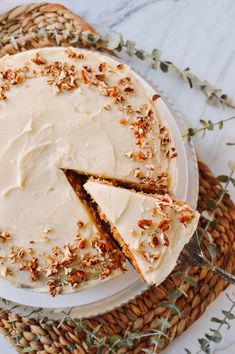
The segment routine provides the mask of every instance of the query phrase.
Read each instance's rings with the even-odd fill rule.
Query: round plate
[[[130,264],[127,264],[128,271],[121,275],[94,287],[86,289],[80,292],[60,294],[53,298],[47,293],[37,291],[30,289],[17,288],[0,278],[0,293],[1,297],[20,304],[28,306],[47,308],[61,308],[74,307],[72,314],[77,318],[93,316],[105,312],[126,302],[140,294],[149,287],[146,284],[142,283],[138,275]],[[178,153],[177,162],[177,166],[179,170],[179,181],[176,193],[176,197],[180,199],[187,200],[191,205],[195,207],[198,193],[198,176],[195,152],[192,147],[187,144],[187,149],[184,143],[181,135],[183,121],[179,122],[179,115],[174,108],[169,109],[168,104],[165,103],[164,94],[160,93],[162,98],[158,99],[156,103],[159,114],[163,117],[170,129],[173,136],[174,144]],[[139,74],[133,73],[146,89],[149,97],[152,97],[156,90],[144,79]],[[187,185],[190,180],[190,186]],[[52,315],[55,316],[55,310]],[[190,179],[187,178],[190,174]],[[186,162],[189,161],[190,165]],[[48,310],[46,315],[48,316]]]

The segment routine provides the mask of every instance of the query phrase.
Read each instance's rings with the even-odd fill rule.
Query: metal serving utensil
[[[222,277],[226,280],[230,282],[231,284],[235,285],[235,275],[232,274],[223,269],[216,265],[215,265],[209,260],[205,257],[201,250],[199,246],[197,233],[195,232],[188,244],[186,244],[180,255],[178,259],[178,263],[185,266],[200,266],[204,268],[206,268],[212,271],[216,274]]]

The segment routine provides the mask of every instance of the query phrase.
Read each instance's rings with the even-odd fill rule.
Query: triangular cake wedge
[[[105,220],[110,225],[112,233],[114,237],[121,247],[123,251],[130,260],[135,269],[140,273],[144,281],[150,284],[160,284],[174,268],[180,253],[186,243],[188,243],[197,226],[200,214],[184,202],[175,200],[167,195],[151,195],[106,184],[99,181],[89,180],[84,185],[85,190],[89,193],[93,200],[97,204],[101,218]]]

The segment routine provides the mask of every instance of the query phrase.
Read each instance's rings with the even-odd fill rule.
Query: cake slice
[[[199,218],[199,213],[184,202],[175,200],[167,195],[147,194],[109,185],[98,180],[88,180],[84,185],[85,190],[89,193],[93,200],[98,206],[98,210],[101,218],[105,220],[110,226],[112,234],[134,267],[140,274],[143,280],[150,284],[160,284],[175,267],[178,257],[185,244],[188,243],[196,228]]]

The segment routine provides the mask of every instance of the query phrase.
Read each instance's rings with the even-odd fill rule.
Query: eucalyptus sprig
[[[224,107],[235,108],[234,104],[232,103],[227,94],[223,93],[221,89],[215,88],[206,80],[202,80],[190,71],[190,68],[188,67],[182,70],[171,61],[162,59],[162,54],[160,50],[155,48],[151,53],[141,49],[137,49],[135,46],[135,42],[127,40],[128,41],[124,41],[120,35],[119,41],[116,45],[116,47],[112,47],[113,50],[118,51],[124,51],[130,56],[135,56],[141,60],[149,60],[151,68],[155,70],[159,67],[163,73],[167,73],[172,71],[176,73],[184,82],[188,84],[190,88],[196,88],[200,90],[206,97],[207,102],[211,104],[218,103]],[[109,43],[106,45],[109,46]]]
[[[221,318],[216,317],[212,317],[210,321],[213,323],[217,323],[219,325],[215,328],[210,328],[210,333],[206,333],[204,337],[198,339],[198,342],[200,346],[200,349],[195,353],[198,354],[202,352],[208,354],[212,353],[211,352],[211,344],[213,343],[217,343],[221,342],[222,338],[222,335],[221,330],[223,326],[227,326],[227,329],[230,329],[230,325],[228,321],[235,320],[235,314],[233,313],[235,309],[235,301],[231,299],[231,298],[227,293],[226,295],[231,304],[230,308],[227,310],[222,310],[223,317]],[[193,354],[190,350],[185,348],[186,353],[189,354]]]
[[[227,94],[223,93],[222,90],[214,87],[208,82],[199,78],[190,71],[189,67],[181,69],[171,61],[163,59],[161,49],[155,48],[149,52],[145,50],[136,48],[135,42],[131,40],[124,40],[122,34],[118,33],[111,33],[107,35],[96,34],[88,31],[69,30],[49,29],[43,27],[41,28],[34,28],[31,30],[26,32],[22,28],[8,36],[2,37],[2,44],[0,38],[0,44],[5,45],[6,38],[10,41],[15,49],[19,51],[19,44],[23,41],[30,41],[30,35],[36,37],[37,39],[44,38],[49,38],[54,40],[57,45],[63,44],[65,40],[73,46],[78,47],[82,45],[91,46],[99,50],[110,51],[114,52],[118,54],[121,52],[126,54],[131,57],[135,57],[142,61],[146,61],[149,65],[151,69],[156,70],[159,68],[164,73],[174,72],[191,88],[199,89],[205,96],[208,103],[212,104],[217,103],[223,107],[228,107],[235,108],[235,106],[231,101]]]
[[[16,325],[17,319],[16,321],[15,315],[13,312],[13,310],[20,306],[18,305],[16,305],[10,306],[10,302],[6,299],[2,299],[6,307],[5,313],[6,311],[8,314],[8,321],[7,321],[12,327],[6,334],[7,338],[8,336],[11,341],[11,337],[15,342],[15,345],[17,349],[22,349],[24,353],[25,348],[23,347],[21,342],[22,336],[19,335],[19,332]],[[3,311],[2,308],[1,310]]]
[[[183,296],[188,297],[184,290],[186,283],[192,286],[196,286],[197,284],[196,280],[192,277],[188,275],[189,268],[183,272],[177,272],[173,274],[173,277],[177,277],[181,279],[178,287],[174,288],[168,293],[167,300],[159,303],[158,306],[167,308],[169,310],[167,316],[159,318],[158,322],[159,324],[159,328],[158,332],[155,337],[152,338],[152,342],[154,346],[153,350],[145,349],[143,351],[148,354],[157,353],[158,348],[163,348],[165,345],[165,340],[167,339],[171,340],[171,338],[165,336],[165,331],[170,329],[172,326],[171,320],[174,315],[182,316],[182,312],[181,308],[177,304],[177,300]]]
[[[235,180],[233,176],[235,172],[235,162],[230,161],[228,165],[230,170],[230,175],[221,175],[217,177],[218,181],[224,185],[221,189],[219,193],[219,197],[217,200],[211,199],[207,199],[206,202],[207,206],[213,210],[210,214],[207,210],[202,210],[201,215],[206,221],[206,225],[202,228],[197,228],[197,234],[198,244],[200,248],[202,253],[203,252],[200,246],[203,238],[206,236],[209,242],[207,245],[207,249],[212,259],[216,257],[217,251],[217,247],[215,243],[212,235],[209,231],[209,227],[216,228],[217,226],[215,216],[217,208],[219,208],[226,212],[226,207],[222,203],[224,199],[228,194],[228,187],[231,183],[235,188]]]
[[[200,119],[199,121],[201,125],[201,127],[199,128],[194,128],[190,127],[185,129],[183,136],[187,141],[190,141],[192,137],[199,133],[202,133],[202,137],[204,137],[207,131],[213,131],[215,127],[218,127],[221,131],[223,128],[225,123],[226,123],[235,119],[235,116],[233,116],[231,117],[214,122],[213,122],[210,120],[205,121],[207,120]],[[226,144],[228,145],[232,145],[234,144],[228,143]]]

